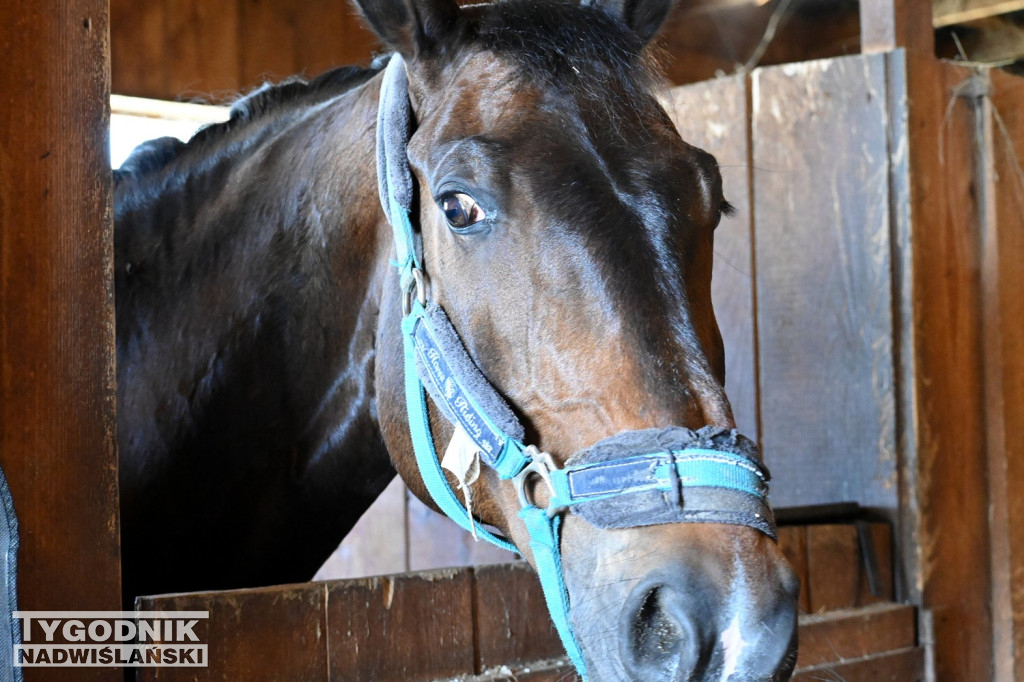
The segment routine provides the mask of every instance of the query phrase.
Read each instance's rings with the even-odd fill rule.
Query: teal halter
[[[549,455],[523,443],[523,430],[513,412],[473,362],[441,307],[427,300],[421,238],[412,224],[413,180],[405,151],[413,125],[403,59],[395,54],[385,70],[380,97],[377,131],[377,167],[382,205],[393,230],[397,268],[403,294],[402,330],[405,368],[405,392],[412,443],[422,480],[437,506],[460,526],[504,549],[517,552],[516,545],[484,528],[464,507],[445,477],[433,442],[426,398],[427,393],[445,417],[469,436],[483,463],[492,468],[501,480],[513,480],[522,506],[519,514],[529,533],[531,549],[549,612],[565,648],[580,676],[586,679],[584,659],[572,629],[560,553],[561,514],[570,509],[598,528],[619,528],[678,522],[748,525],[775,539],[774,519],[767,501],[767,474],[752,443],[735,432],[707,427],[696,432],[680,428],[626,432],[601,441],[573,457],[560,469]],[[543,509],[534,502],[526,482],[536,476],[548,487],[549,502]]]

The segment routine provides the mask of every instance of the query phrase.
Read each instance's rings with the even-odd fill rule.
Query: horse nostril
[[[633,634],[639,659],[644,662],[671,655],[680,643],[681,633],[677,623],[665,611],[661,603],[662,588],[655,588],[648,593],[636,615],[633,625]]]
[[[696,667],[699,647],[693,625],[688,617],[681,611],[668,588],[660,586],[648,590],[641,598],[639,605],[626,612],[628,635],[622,640],[627,649],[622,655],[628,671],[635,679],[664,680],[687,679],[691,671]]]

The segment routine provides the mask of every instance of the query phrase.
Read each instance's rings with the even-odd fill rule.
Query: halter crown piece
[[[377,171],[382,207],[393,229],[397,267],[403,293],[402,331],[405,363],[405,392],[411,437],[421,477],[438,507],[460,526],[506,550],[518,552],[514,544],[483,527],[462,504],[445,477],[434,444],[427,412],[426,393],[449,421],[465,433],[482,462],[504,480],[514,480],[521,504],[519,515],[528,530],[531,548],[549,612],[568,654],[581,677],[586,680],[585,662],[573,632],[561,561],[559,534],[563,512],[571,511],[598,528],[624,528],[675,522],[743,524],[776,539],[774,519],[767,501],[768,474],[753,443],[733,430],[707,426],[697,431],[676,427],[624,432],[601,441],[572,456],[563,468],[557,467],[550,455],[524,443],[524,429],[507,404],[475,365],[443,310],[426,298],[422,241],[411,219],[413,208],[413,178],[405,149],[412,131],[412,114],[408,98],[406,70],[401,56],[393,55],[385,71],[380,94],[377,130]],[[535,505],[526,482],[536,476],[548,486],[549,500],[545,508]]]

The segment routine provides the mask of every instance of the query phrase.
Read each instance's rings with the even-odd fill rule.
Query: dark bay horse
[[[402,295],[394,270],[395,244],[379,200],[375,167],[375,128],[382,76],[379,69],[346,69],[260,91],[237,103],[228,122],[205,129],[187,144],[162,139],[139,147],[115,177],[117,346],[124,583],[126,595],[266,584],[308,579],[397,471],[417,496],[428,497],[413,457],[403,388]],[[602,6],[526,0],[459,8],[453,0],[365,0],[359,9],[386,44],[405,58],[414,130],[407,146],[430,297],[442,305],[472,359],[521,421],[526,439],[562,464],[574,453],[621,432],[668,427],[734,427],[725,392],[723,352],[710,298],[713,233],[726,204],[714,158],[684,143],[651,92],[655,82],[645,48],[668,12],[670,0],[646,0]],[[788,680],[795,660],[797,582],[773,540],[753,527],[724,523],[677,523],[602,529],[568,513],[561,530],[562,565],[573,625],[591,680]],[[534,561],[515,486],[486,469],[473,486],[473,513],[512,539],[528,560]],[[453,428],[432,406],[430,417],[437,442],[448,443]]]

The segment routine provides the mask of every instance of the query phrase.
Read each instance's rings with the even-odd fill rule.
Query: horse
[[[142,144],[115,174],[115,278],[123,581],[127,600],[139,594],[261,585],[307,579],[397,472],[415,495],[438,508],[416,459],[403,319],[429,297],[444,313],[469,362],[515,423],[532,459],[514,481],[487,466],[473,479],[445,475],[471,503],[470,523],[506,536],[535,567],[545,560],[521,513],[554,497],[545,477],[577,459],[595,467],[629,443],[643,451],[650,436],[695,439],[718,451],[740,442],[724,387],[724,353],[710,294],[714,231],[728,207],[714,157],[684,142],[654,95],[658,84],[651,45],[672,0],[582,5],[561,0],[515,0],[461,7],[453,0],[357,0],[365,20],[395,56],[389,64],[337,69],[315,79],[265,87],[234,104],[228,121],[202,129],[187,143],[164,139]],[[595,513],[548,513],[561,524],[554,544],[574,659],[590,680],[787,680],[795,664],[797,579],[765,526],[710,514],[680,522],[651,512],[637,493],[628,503],[594,502]],[[396,276],[400,247],[380,197],[378,127],[386,77],[401,77],[409,130],[398,154],[407,165],[410,244],[424,265],[414,281]],[[434,390],[423,413],[434,441],[445,444],[460,435]],[[643,494],[688,505],[691,489]],[[764,477],[754,455],[734,461]],[[600,515],[634,516],[627,524],[601,523]]]

